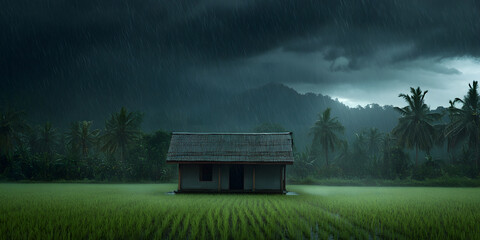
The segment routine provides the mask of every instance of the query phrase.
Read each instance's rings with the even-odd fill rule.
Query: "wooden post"
[[[242,165],[243,171],[242,169],[243,175],[242,179],[243,183],[243,189],[242,189],[244,193],[246,189],[245,188],[245,165],[242,164],[241,167]]]
[[[218,190],[220,193],[221,189],[221,165],[217,165],[218,167]]]
[[[283,173],[283,189],[286,190],[286,165],[284,165],[283,170],[284,170]]]
[[[255,191],[255,166],[253,166],[253,186],[252,190]]]
[[[179,172],[178,177],[178,190],[181,190],[181,164],[179,164],[178,168]]]
[[[284,189],[283,180],[283,175],[282,177],[283,173],[283,171],[284,170],[280,169],[281,183],[280,181],[281,185],[281,190],[283,193]]]

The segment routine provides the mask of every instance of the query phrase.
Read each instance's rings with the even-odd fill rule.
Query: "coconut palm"
[[[128,112],[123,106],[120,111],[120,112],[112,114],[110,119],[106,121],[105,133],[101,136],[103,143],[102,150],[112,154],[119,151],[120,157],[120,163],[123,163],[127,151],[127,147],[133,142],[141,137],[140,125],[143,117],[140,113],[136,112]]]
[[[418,150],[428,151],[432,148],[435,142],[436,130],[433,123],[441,118],[441,114],[431,112],[429,108],[424,101],[425,96],[428,91],[422,91],[419,86],[416,89],[410,88],[411,95],[405,94],[398,94],[402,98],[409,104],[402,108],[397,107],[393,108],[398,111],[401,115],[397,126],[394,128],[393,133],[399,140],[399,144],[410,149],[415,148],[415,166],[418,166]]]
[[[355,133],[354,136],[354,140],[353,144],[354,152],[361,153],[364,155],[367,155],[368,145],[368,140],[364,132],[359,132],[361,133]]]
[[[338,155],[336,157],[336,162],[338,162],[344,164],[348,164],[348,163],[350,160],[351,153],[350,152],[349,145],[347,140],[341,140],[338,144],[339,150],[338,148],[339,152]]]
[[[295,155],[295,166],[293,167],[293,171],[301,178],[306,178],[309,174],[315,167],[315,160],[310,159],[309,153],[310,151],[311,150],[307,147],[306,146],[305,151],[301,152],[296,152]]]
[[[384,157],[386,153],[387,154],[398,142],[391,133],[386,133],[381,140],[381,146]]]
[[[57,143],[57,131],[54,127],[53,129],[51,122],[46,122],[44,126],[40,128],[39,135],[37,141],[41,152],[51,154],[53,154],[54,151]]]
[[[94,130],[90,130],[93,121],[81,121],[72,123],[70,130],[67,134],[67,143],[71,146],[73,150],[82,152],[82,157],[87,158],[90,147],[97,141],[100,131],[99,129]]]
[[[327,108],[322,114],[319,114],[319,119],[315,123],[311,130],[311,134],[314,134],[313,144],[320,144],[323,148],[325,155],[326,163],[327,167],[329,165],[328,158],[328,153],[329,149],[334,152],[335,146],[339,143],[340,139],[339,140],[338,134],[343,134],[344,130],[344,126],[338,121],[336,117],[331,118],[331,109]]]
[[[445,127],[445,136],[447,139],[449,148],[457,146],[460,141],[468,140],[468,145],[470,149],[474,151],[475,157],[475,168],[478,169],[479,148],[480,140],[480,97],[478,91],[478,82],[473,80],[473,84],[469,84],[469,90],[463,100],[458,98],[453,101],[450,101],[450,106],[448,110],[451,122]],[[459,108],[455,107],[455,103],[461,103],[463,107]]]
[[[13,152],[15,145],[20,142],[21,135],[28,127],[23,117],[23,112],[8,110],[10,111],[0,112],[0,154],[5,155],[9,155]]]
[[[378,152],[380,151],[380,147],[382,139],[382,135],[377,128],[371,128],[364,134],[366,135],[367,143],[367,150],[371,157],[375,157]]]

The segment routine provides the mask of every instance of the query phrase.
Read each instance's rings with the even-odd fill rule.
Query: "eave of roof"
[[[172,135],[290,135],[293,133],[291,132],[277,132],[259,133],[241,133],[231,132],[227,133],[217,132],[173,132]]]
[[[246,164],[265,165],[291,165],[294,163],[291,161],[279,161],[275,162],[269,161],[242,161],[166,161],[166,163],[171,164]]]
[[[214,133],[173,132],[169,150],[167,156],[167,163],[228,163],[233,164],[237,163],[266,164],[292,164],[294,160],[293,155],[293,141],[291,132],[263,133]]]

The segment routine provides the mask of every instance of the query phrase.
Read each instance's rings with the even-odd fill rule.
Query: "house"
[[[271,133],[201,133],[173,132],[166,163],[178,164],[178,192],[243,192],[282,193],[286,192],[285,186],[286,172],[286,165],[291,165],[294,161],[292,149],[293,143],[291,132]]]

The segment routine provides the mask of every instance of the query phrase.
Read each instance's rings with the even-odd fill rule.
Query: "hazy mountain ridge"
[[[398,120],[399,114],[393,110],[393,106],[386,106],[382,107],[376,104],[372,104],[364,108],[351,108],[338,101],[332,99],[331,97],[313,93],[301,94],[286,86],[279,84],[268,84],[259,88],[249,90],[239,95],[235,96],[228,109],[236,109],[237,111],[229,115],[231,118],[229,122],[254,126],[262,122],[273,122],[281,124],[287,129],[292,131],[296,134],[297,144],[302,147],[309,142],[308,132],[318,118],[318,114],[322,112],[327,108],[331,108],[333,116],[337,116],[339,120],[346,128],[345,137],[350,138],[355,132],[359,132],[366,128],[375,127],[384,132],[388,132],[396,126]]]
[[[332,109],[332,114],[346,127],[345,138],[351,138],[354,133],[370,127],[375,127],[384,132],[390,131],[397,123],[399,115],[390,105],[382,107],[376,104],[372,104],[365,107],[351,108],[328,96],[313,93],[301,94],[289,87],[276,83],[271,83],[255,88],[245,90],[238,93],[231,93],[204,86],[200,84],[189,83],[180,86],[157,89],[158,94],[153,96],[149,94],[140,99],[127,99],[123,101],[129,110],[144,112],[143,130],[149,132],[161,129],[168,131],[216,131],[247,132],[263,122],[279,123],[287,129],[295,133],[298,146],[304,147],[309,141],[308,131],[317,119],[319,113],[324,111],[328,107]],[[52,113],[50,105],[32,106],[24,111],[32,124],[42,124],[45,119],[52,122],[54,126],[63,129],[67,128],[72,121],[87,120],[94,120],[94,127],[102,129],[104,126],[104,122],[115,109],[111,104],[105,103],[92,104],[97,102],[95,96],[89,96],[83,104],[70,108],[62,107]]]
[[[345,137],[350,139],[354,133],[359,132],[366,128],[375,127],[384,132],[389,132],[397,123],[399,114],[393,110],[393,106],[386,106],[382,107],[376,104],[369,105],[364,108],[351,108],[328,96],[313,93],[301,94],[282,84],[271,83],[260,87],[247,90],[238,94],[228,95],[218,95],[213,91],[206,91],[197,95],[190,104],[185,104],[181,107],[164,106],[165,109],[171,108],[161,119],[163,128],[170,131],[223,131],[240,132],[251,131],[257,125],[264,122],[279,123],[287,129],[295,133],[296,143],[301,148],[310,142],[308,134],[311,127],[318,118],[318,114],[328,108],[332,108],[332,112],[346,128]]]

